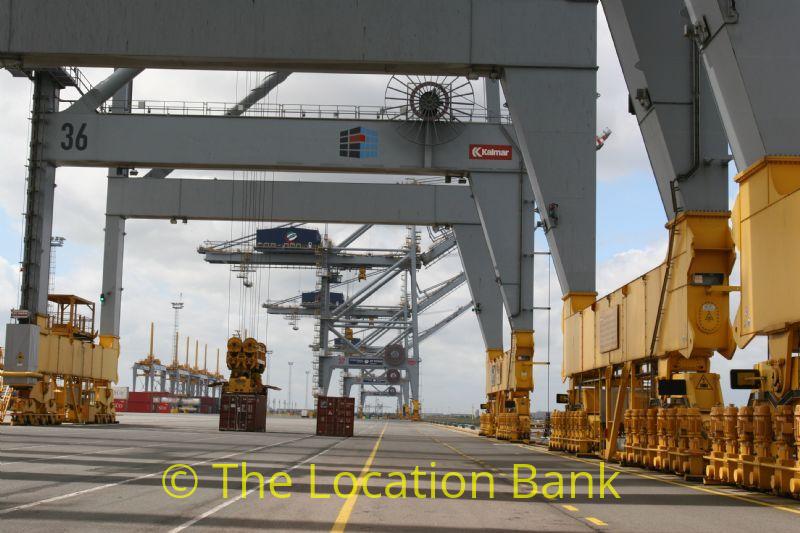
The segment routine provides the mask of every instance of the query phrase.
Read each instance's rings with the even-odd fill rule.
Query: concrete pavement
[[[539,448],[499,442],[429,424],[398,421],[358,421],[353,439],[313,436],[314,420],[269,418],[267,434],[219,433],[214,416],[123,414],[119,426],[0,427],[0,531],[82,531],[112,528],[119,531],[245,530],[274,529],[289,531],[433,531],[679,531],[683,533],[716,531],[793,530],[800,526],[800,506],[797,502],[730,488],[685,483],[676,477],[604,464],[605,480],[620,472],[610,485],[620,494],[617,500],[609,489],[600,500],[600,462],[549,453]],[[161,483],[164,470],[178,462],[196,471],[198,487],[186,498],[169,497]],[[514,497],[514,464],[535,466],[538,495],[531,498]],[[186,496],[193,485],[191,475],[181,476],[181,466],[162,479],[173,495]],[[260,498],[258,475],[251,475],[242,498],[241,465],[264,478],[264,499]],[[564,498],[546,499],[541,491],[556,494],[558,475],[564,478]],[[222,496],[224,465],[228,465],[228,497]],[[570,473],[584,472],[576,479],[574,499],[570,494]],[[532,484],[519,482],[518,497],[531,492]],[[518,479],[532,474],[528,466],[518,466]],[[587,475],[593,476],[593,498],[588,497]],[[361,489],[350,495],[354,480]],[[335,495],[334,480],[342,496]]]

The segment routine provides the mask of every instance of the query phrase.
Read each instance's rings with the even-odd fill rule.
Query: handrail
[[[398,120],[398,117],[387,112],[386,108],[382,106],[307,104],[257,103],[245,110],[239,104],[220,102],[133,100],[129,114],[144,114],[190,116],[228,116],[232,110],[240,111],[242,117],[314,119],[392,120]],[[499,117],[490,116],[487,110],[478,108],[461,122],[494,123],[511,124],[510,115],[506,112]],[[109,101],[100,106],[100,113],[120,113],[119,109],[113,107]],[[408,120],[414,120],[409,115]]]

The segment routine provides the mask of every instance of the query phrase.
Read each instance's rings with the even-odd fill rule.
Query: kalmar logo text
[[[475,160],[512,160],[512,147],[507,145],[470,145],[470,151],[469,158]]]

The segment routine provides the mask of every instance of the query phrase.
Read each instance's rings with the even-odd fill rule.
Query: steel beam
[[[48,164],[43,155],[45,148],[43,139],[47,137],[47,130],[54,126],[46,120],[47,114],[57,108],[60,91],[58,83],[47,73],[37,72],[34,79],[33,104],[26,198],[25,223],[22,270],[21,309],[29,311],[29,321],[35,325],[37,315],[45,316],[47,312],[50,256],[50,245],[52,233],[55,181],[55,168]]]
[[[102,286],[102,296],[100,306],[100,335],[119,338],[120,334],[121,320],[122,277],[123,273],[125,229],[125,221],[123,217],[106,215],[105,220]],[[94,96],[90,105],[99,106],[106,98],[106,91],[111,87],[116,88],[117,92],[113,94],[112,105],[118,112],[130,112],[132,97],[132,80],[138,73],[129,68],[117,77],[118,71],[105,81],[114,80],[105,85],[105,90],[98,90],[99,95]],[[108,168],[108,182],[127,179],[130,175],[128,169]],[[109,198],[112,187],[108,187],[107,194],[107,203]],[[119,85],[119,80],[127,80],[126,84]]]
[[[635,0],[601,0],[634,109],[651,163],[667,218],[672,220],[679,210],[727,211],[728,207],[727,141],[706,73],[702,67],[696,45],[682,33],[689,20],[685,13],[683,0],[668,0],[657,2],[643,2]]]
[[[268,265],[316,268],[317,260],[314,249],[307,252],[293,250],[288,253],[274,252],[232,252],[201,250],[206,262],[214,264],[244,264],[258,266]],[[388,268],[397,261],[398,257],[389,255],[374,255],[374,256],[332,253],[329,257],[329,266],[342,270],[354,270],[363,267],[370,269]]]
[[[292,72],[280,71],[270,74],[246,96],[237,103],[234,107],[227,111],[226,116],[236,117],[242,115],[254,105],[269,94],[274,89],[289,77]],[[153,168],[143,177],[150,178],[165,178],[174,171],[174,169],[162,168]]]
[[[684,0],[692,23],[692,32],[700,46],[701,54],[738,169],[742,171],[766,155],[797,155],[800,144],[800,131],[797,126],[800,115],[800,100],[791,96],[800,83],[800,56],[797,52],[797,23],[800,18],[800,3],[794,0],[739,0],[734,3],[715,0]]]
[[[455,225],[454,229],[459,247],[460,255],[481,333],[487,350],[503,350],[503,301],[488,247],[481,226]]]
[[[456,243],[454,235],[450,235],[446,238],[433,244],[430,249],[420,254],[420,262],[424,265],[430,265],[450,251],[454,247]]]
[[[473,307],[473,303],[470,301],[469,303],[463,304],[446,317],[432,326],[420,333],[418,339],[420,343],[443,328],[444,327],[451,322],[456,319],[469,309]]]
[[[360,306],[348,311],[347,317],[374,319],[395,317],[400,307],[382,307]],[[278,314],[282,315],[291,314],[295,314],[299,316],[305,316],[320,317],[320,310],[317,308],[293,307],[285,306],[275,306],[264,303],[262,307],[266,309],[269,314]]]
[[[85,94],[64,111],[64,113],[71,114],[83,114],[95,112],[103,103],[124,91],[126,86],[129,86],[132,81],[143,69],[120,68],[115,70],[111,75]],[[115,112],[130,113],[130,92],[128,90],[127,99],[113,103],[112,108]]]
[[[358,172],[382,174],[464,175],[472,171],[497,172],[516,172],[522,160],[515,152],[509,160],[471,159],[471,146],[507,144],[511,129],[506,125],[482,123],[465,123],[459,137],[449,143],[428,147],[432,153],[430,163],[426,165],[426,147],[406,139],[399,133],[397,123],[389,120],[369,120],[270,118],[203,116],[101,114],[75,114],[63,112],[47,116],[53,127],[48,129],[43,157],[55,165],[78,166],[151,167],[211,169],[253,169],[306,172]],[[340,135],[357,126],[373,131],[379,140],[377,157],[350,157],[340,152]],[[70,142],[69,130],[80,132],[81,142]]]
[[[440,225],[455,224],[480,224],[469,188],[459,186],[434,185],[361,184],[329,182],[246,182],[228,180],[128,179],[127,180],[109,180],[107,214],[126,218],[163,219],[259,221],[289,222],[299,220],[308,222]],[[248,208],[247,197],[263,199],[256,208]]]
[[[594,3],[555,2],[558,6],[579,5],[590,8],[568,22],[569,34],[582,37],[592,36],[586,47],[592,61],[575,68],[517,69],[507,68],[501,81],[512,118],[519,146],[545,226],[547,239],[563,294],[595,292],[596,208],[596,69],[595,65],[596,41],[596,16]]]
[[[533,331],[533,234],[535,230],[534,201],[528,177],[521,173],[516,175],[497,175],[472,173],[470,181],[485,237],[500,288],[507,317],[513,331]]]
[[[56,0],[0,1],[0,56],[7,66],[56,65],[254,70],[278,70],[352,72],[427,72],[459,74],[496,72],[502,65],[535,67],[574,64],[576,54],[593,62],[593,35],[572,31],[572,18],[595,10],[593,3],[544,0],[389,0],[374,2],[347,0],[231,0],[223,3],[213,0],[88,0],[66,3]],[[543,22],[530,32],[531,21]]]
[[[350,235],[340,243],[339,242],[338,248],[346,248],[371,229],[374,226],[371,224],[365,224],[357,229]]]

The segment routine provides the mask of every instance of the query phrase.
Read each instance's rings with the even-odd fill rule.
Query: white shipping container
[[[115,399],[127,400],[129,397],[129,388],[121,386],[116,386],[111,388]]]

